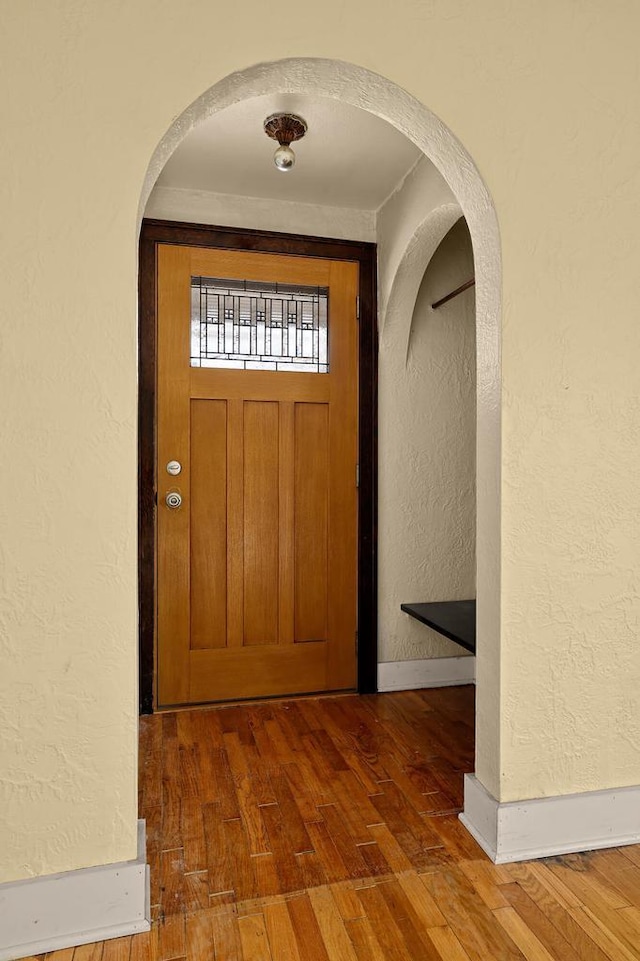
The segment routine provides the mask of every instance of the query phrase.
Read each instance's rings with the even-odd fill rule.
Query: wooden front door
[[[356,684],[358,340],[356,314],[358,264],[346,261],[168,245],[158,246],[157,483],[158,487],[157,658],[159,706],[356,688]]]

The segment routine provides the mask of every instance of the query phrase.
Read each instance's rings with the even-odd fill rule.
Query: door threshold
[[[303,700],[316,700],[329,697],[336,698],[358,695],[357,689],[342,690],[304,693],[266,697],[230,700],[211,702],[190,703],[160,707],[156,706],[153,712],[159,714],[179,712],[194,710],[210,710],[241,706],[248,706],[266,704],[277,704],[288,703]]]

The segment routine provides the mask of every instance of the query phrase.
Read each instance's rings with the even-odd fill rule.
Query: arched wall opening
[[[381,689],[405,667],[410,671],[404,683],[419,686],[468,683],[473,678],[474,662],[465,649],[401,610],[401,604],[440,601],[458,602],[476,598],[476,463],[475,306],[473,288],[434,310],[432,304],[473,277],[473,256],[469,233],[458,205],[448,204],[434,210],[417,229],[395,277],[380,346],[379,389],[379,481],[378,548],[380,554],[378,608]]]
[[[379,277],[380,323],[383,344],[391,326],[409,307],[409,318],[427,263],[447,230],[463,214],[468,225],[473,245],[476,282],[477,406],[477,585],[478,617],[476,774],[489,791],[499,797],[500,479],[500,313],[501,263],[499,234],[494,206],[474,163],[452,132],[426,107],[395,84],[359,66],[332,60],[298,58],[261,64],[229,76],[207,90],[176,119],[159,144],[150,161],[140,199],[138,221],[140,225],[151,190],[170,155],[193,128],[216,113],[243,100],[275,92],[313,95],[338,100],[380,117],[412,141],[441,173],[457,202],[443,205],[406,238],[398,237],[397,249],[389,252],[387,275]]]

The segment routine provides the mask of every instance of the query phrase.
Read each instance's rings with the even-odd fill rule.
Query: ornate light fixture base
[[[305,134],[307,130],[307,125],[306,121],[297,115],[285,113],[275,113],[266,118],[264,122],[264,128],[266,135],[275,140],[282,146],[288,146],[293,142],[300,140]]]

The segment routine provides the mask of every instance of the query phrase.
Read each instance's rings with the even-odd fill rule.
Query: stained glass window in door
[[[203,277],[191,277],[191,367],[200,367],[329,373],[328,288]]]

